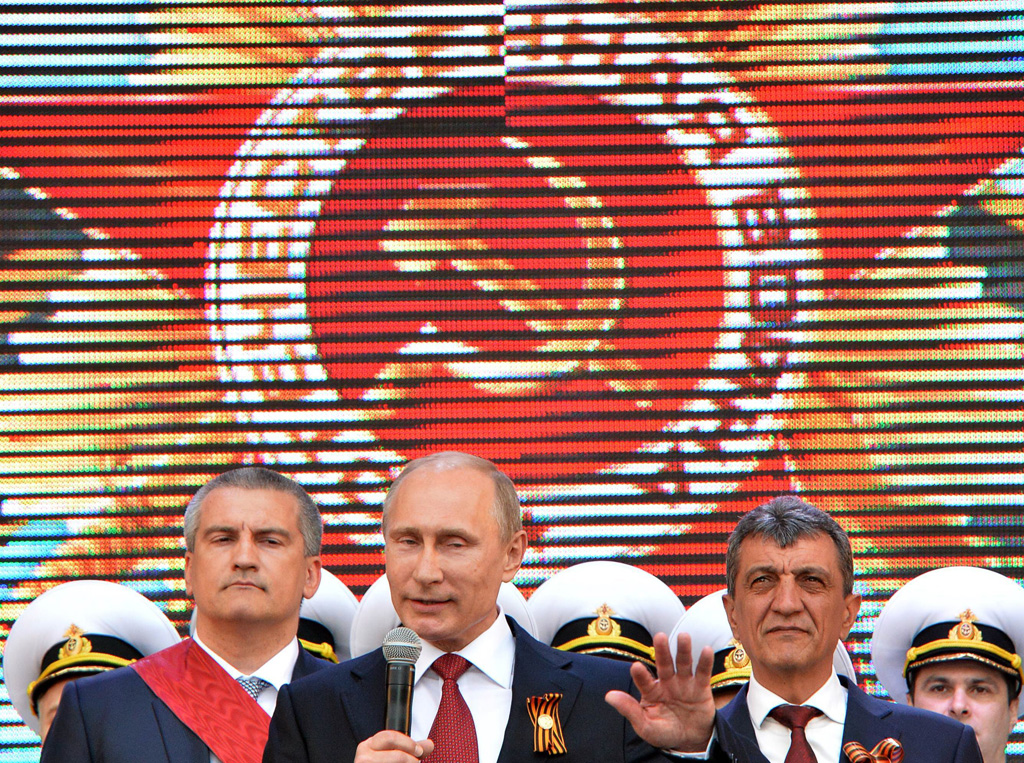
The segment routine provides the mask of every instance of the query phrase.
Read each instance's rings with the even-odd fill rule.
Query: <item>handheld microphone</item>
[[[415,632],[405,626],[400,626],[390,631],[385,637],[382,646],[383,653],[387,664],[386,677],[386,697],[385,730],[396,730],[408,735],[410,730],[412,694],[415,674],[415,664],[422,650],[422,644]]]

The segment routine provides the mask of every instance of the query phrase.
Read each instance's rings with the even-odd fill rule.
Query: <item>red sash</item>
[[[221,666],[190,638],[179,643],[136,662],[131,665],[149,687],[189,729],[193,731],[223,763],[260,763],[268,737],[270,717]]]

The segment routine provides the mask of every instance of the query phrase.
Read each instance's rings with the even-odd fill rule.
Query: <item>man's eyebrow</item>
[[[778,569],[775,565],[769,564],[760,564],[749,569],[744,577],[748,580],[752,577],[765,573],[778,574]]]
[[[793,571],[795,575],[802,575],[813,574],[822,577],[831,577],[831,571],[826,567],[813,564],[809,564],[800,567],[796,567]]]
[[[968,679],[968,684],[971,685],[987,684],[996,685],[998,679],[995,677],[981,676],[983,677],[973,677]]]
[[[454,537],[463,538],[469,541],[477,540],[477,536],[469,532],[463,527],[444,527],[429,531],[431,536],[441,538],[452,538]],[[387,535],[422,537],[423,533],[422,529],[414,526],[390,526],[387,531]]]
[[[441,528],[437,531],[437,535],[441,537],[460,537],[469,539],[475,537],[473,533],[469,532],[466,528],[459,528]]]
[[[235,534],[239,533],[239,528],[237,526],[223,525],[214,525],[209,527],[208,527],[203,531],[203,535],[208,535],[220,533]]]
[[[291,537],[291,533],[288,529],[278,526],[268,526],[256,528],[252,530],[253,534],[258,536],[269,535],[279,535],[287,537]],[[238,526],[228,525],[214,525],[205,529],[203,533],[204,536],[220,533],[236,535],[240,533],[242,529]]]
[[[422,533],[419,529],[413,526],[403,525],[389,525],[386,531],[386,535],[398,535],[419,537]]]
[[[828,568],[813,564],[808,564],[793,568],[792,572],[795,576],[799,576],[811,574],[831,579],[832,575]],[[766,573],[776,575],[780,574],[778,566],[773,564],[763,564],[750,568],[744,578],[748,580],[754,576]]]
[[[278,535],[286,537],[291,537],[291,531],[283,527],[277,526],[269,526],[265,527],[257,528],[253,530],[253,535]]]

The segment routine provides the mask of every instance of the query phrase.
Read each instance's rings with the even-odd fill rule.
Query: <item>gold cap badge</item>
[[[58,658],[62,660],[67,658],[90,653],[92,650],[92,645],[89,639],[84,636],[84,632],[73,623],[63,635],[67,638],[66,642],[61,648],[58,654]]]
[[[978,619],[970,609],[965,609],[959,616],[961,621],[949,631],[948,638],[953,641],[983,641],[983,635],[980,629],[974,624]]]
[[[749,666],[750,662],[749,657],[741,643],[734,639],[730,639],[729,644],[735,646],[725,659],[725,666],[727,670],[741,669]]]
[[[589,636],[594,637],[617,637],[621,635],[621,627],[612,617],[615,613],[610,606],[604,603],[594,611],[599,616],[589,624],[587,630]]]

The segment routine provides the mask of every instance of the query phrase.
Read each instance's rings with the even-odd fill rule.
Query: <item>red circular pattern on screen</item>
[[[578,131],[561,119],[557,134],[467,130],[468,135],[422,136],[423,124],[439,118],[435,106],[410,110],[382,136],[371,138],[338,176],[319,218],[309,259],[308,309],[322,361],[345,398],[376,406],[382,424],[375,435],[411,457],[442,447],[466,450],[500,460],[544,460],[549,468],[577,474],[582,458],[608,463],[626,458],[677,415],[685,392],[692,389],[713,350],[725,296],[720,247],[704,193],[680,164],[679,152],[654,131],[607,132],[622,144],[598,146],[596,154],[580,148],[588,131],[578,111]],[[646,163],[643,178],[656,191],[650,208],[624,206],[621,183],[635,182],[638,163]],[[455,93],[442,118],[453,124],[472,124],[480,116]],[[617,162],[628,168],[616,176]]]

